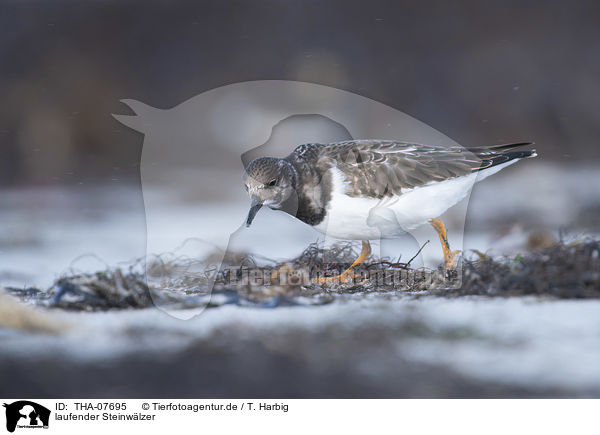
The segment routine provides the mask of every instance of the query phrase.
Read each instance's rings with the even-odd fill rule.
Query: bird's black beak
[[[260,209],[263,205],[260,201],[256,199],[252,199],[251,205],[247,218],[246,223],[246,227],[249,227],[254,219],[255,216]]]

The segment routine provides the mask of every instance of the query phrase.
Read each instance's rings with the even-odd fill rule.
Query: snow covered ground
[[[27,391],[47,391],[48,385],[70,394],[77,390],[89,396],[105,395],[117,388],[134,395],[146,390],[158,395],[174,393],[203,397],[222,391],[224,396],[253,391],[255,396],[269,395],[274,388],[270,382],[279,382],[277,392],[297,396],[335,396],[339,395],[401,397],[457,397],[600,396],[600,301],[547,301],[525,298],[497,299],[475,298],[452,299],[399,297],[391,300],[368,299],[316,307],[283,307],[275,309],[261,309],[230,306],[207,310],[193,320],[181,321],[155,309],[96,313],[51,312],[54,320],[70,326],[64,333],[56,335],[4,332],[0,334],[0,367],[11,370],[13,378],[1,378],[0,391],[11,392],[23,387],[22,382],[14,383],[15,361],[25,370],[34,362],[43,362],[45,376],[41,378],[29,377]],[[151,384],[153,368],[163,363],[174,368],[179,365],[183,354],[187,365],[195,367],[194,377],[188,383],[171,373],[169,386],[157,381],[157,389],[139,389],[127,379],[131,359],[139,358]],[[117,383],[108,375],[106,380],[85,376],[96,372],[99,367],[122,372]],[[325,377],[327,381],[317,385],[298,386],[294,381],[305,377]],[[215,358],[221,362],[220,376],[212,377],[209,361]],[[46,376],[67,370],[69,379],[50,379]],[[203,352],[199,359],[193,351]]]
[[[32,333],[0,326],[0,396],[134,396],[307,397],[511,397],[600,396],[600,300],[556,300],[535,298],[421,297],[400,294],[389,297],[367,296],[320,306],[261,308],[230,306],[208,309],[189,321],[179,320],[157,309],[98,312],[67,312],[55,309],[41,315],[50,316],[50,321],[68,325],[65,331],[52,334]],[[146,218],[140,190],[105,186],[88,189],[34,189],[2,192],[0,196],[4,205],[0,214],[0,286],[47,288],[57,276],[73,270],[95,271],[139,258],[146,254]],[[464,247],[497,255],[527,251],[527,234],[540,228],[557,238],[559,228],[566,228],[572,236],[600,233],[600,224],[593,210],[600,210],[600,173],[592,167],[571,168],[532,164],[496,175],[475,188],[468,204]],[[247,211],[246,201],[231,200],[198,205],[164,195],[165,209],[152,217],[167,231],[153,234],[153,246],[160,252],[172,251],[193,231],[197,252],[210,251],[230,228],[238,229]],[[294,257],[318,236],[310,229],[278,213],[266,211],[251,230],[237,232],[229,247],[273,258]],[[437,264],[441,259],[434,233],[429,235],[433,242],[426,247],[422,264]],[[381,247],[383,254],[393,256],[405,252],[401,245],[388,244]],[[460,232],[449,215],[451,244]],[[409,238],[407,250],[413,255],[415,243]],[[199,215],[211,225],[197,225]],[[178,225],[169,225],[175,215]]]
[[[219,245],[274,259],[284,259],[297,256],[310,243],[325,238],[310,227],[282,213],[263,209],[249,230],[242,226],[248,210],[248,200],[240,185],[239,192],[223,192],[224,200],[198,203],[183,193],[175,197],[162,189],[152,189],[146,185],[143,198],[139,186],[72,186],[68,188],[22,189],[0,192],[0,200],[3,206],[0,212],[0,285],[48,287],[58,276],[71,270],[92,271],[129,262],[146,254],[161,254],[178,250],[186,240],[192,238],[190,246],[196,255],[205,255]],[[475,186],[470,198],[449,211],[444,218],[449,228],[449,240],[454,249],[462,247],[467,253],[471,248],[497,255],[521,252],[527,248],[527,238],[531,231],[542,230],[557,238],[560,229],[566,230],[569,237],[600,234],[600,190],[600,171],[591,166],[561,167],[533,160],[525,165],[515,165]],[[435,232],[426,225],[398,241],[387,240],[374,244],[374,253],[382,256],[410,258],[424,240],[432,240],[413,265],[435,266],[441,262],[441,252]],[[162,205],[145,211],[144,199],[149,203]]]

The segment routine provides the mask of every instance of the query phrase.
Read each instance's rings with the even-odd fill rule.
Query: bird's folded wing
[[[474,153],[465,148],[459,147],[448,148],[393,141],[368,141],[342,142],[330,145],[321,149],[318,165],[322,167],[336,167],[344,175],[348,196],[382,198],[388,196],[400,195],[406,191],[417,187],[469,174],[485,165],[485,162]]]

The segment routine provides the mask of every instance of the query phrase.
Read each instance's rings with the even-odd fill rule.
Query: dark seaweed
[[[443,270],[414,269],[407,263],[394,262],[388,259],[370,261],[355,269],[356,276],[349,281],[330,284],[321,284],[314,281],[315,276],[331,276],[343,271],[358,254],[349,243],[341,243],[327,250],[316,244],[310,245],[300,256],[287,262],[258,267],[253,257],[247,254],[230,255],[218,272],[214,272],[214,288],[207,271],[206,261],[179,260],[157,262],[149,265],[147,274],[140,271],[138,261],[125,271],[119,268],[90,274],[80,274],[62,277],[46,292],[33,288],[8,290],[18,297],[52,307],[74,310],[99,310],[149,307],[155,304],[170,305],[174,308],[206,307],[211,308],[229,304],[271,308],[294,305],[322,305],[338,300],[375,295],[387,297],[425,297],[429,296],[456,297],[471,295],[502,297],[532,295],[559,298],[600,298],[600,241],[588,239],[570,243],[558,243],[551,247],[513,257],[492,258],[480,253],[462,260],[458,278],[449,279]]]

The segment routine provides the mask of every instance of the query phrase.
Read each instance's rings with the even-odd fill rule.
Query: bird
[[[365,261],[371,254],[370,240],[397,237],[428,222],[439,235],[444,261],[444,268],[447,272],[456,268],[456,255],[460,252],[450,250],[445,226],[439,216],[467,196],[474,182],[479,181],[520,160],[537,156],[536,149],[520,149],[531,146],[533,141],[489,146],[469,147],[456,146],[448,147],[389,140],[347,140],[333,143],[308,143],[299,145],[286,158],[260,157],[253,160],[245,168],[243,182],[250,199],[250,207],[246,220],[247,228],[251,225],[262,206],[286,212],[323,233],[338,239],[362,241],[362,249],[358,258],[347,270],[335,277],[318,278],[322,281],[344,280],[353,275],[352,269]],[[387,213],[373,212],[384,209]]]

